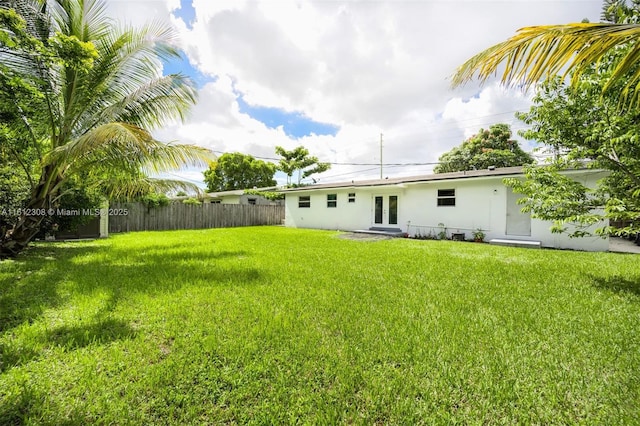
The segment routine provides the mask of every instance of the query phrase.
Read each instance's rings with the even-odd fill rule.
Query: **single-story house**
[[[608,238],[595,237],[571,238],[564,234],[556,234],[549,231],[552,223],[532,218],[529,213],[523,213],[517,201],[520,196],[502,183],[505,177],[524,178],[521,167],[510,167],[387,179],[320,184],[282,190],[285,195],[285,226],[292,227],[350,231],[376,229],[396,230],[411,236],[437,236],[444,232],[449,239],[455,234],[458,238],[471,239],[474,231],[482,230],[485,241],[495,240],[520,241],[544,247],[593,251],[608,251]],[[606,175],[606,171],[589,169],[566,170],[567,175],[589,187],[594,187],[597,181]]]
[[[227,191],[205,193],[203,199],[205,203],[238,204],[265,205],[282,205],[281,200],[274,201],[260,195],[254,194],[247,194],[245,190],[231,190]],[[255,190],[260,191],[273,192],[277,190],[277,187],[268,187],[266,188],[258,188]]]

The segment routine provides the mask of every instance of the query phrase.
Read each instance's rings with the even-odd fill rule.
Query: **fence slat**
[[[168,205],[149,209],[141,203],[114,203],[110,204],[109,233],[143,231],[217,228],[268,225],[279,225],[283,223],[285,212],[284,206],[225,204],[212,204],[192,205],[180,203],[172,203]],[[127,212],[127,214],[114,214]]]

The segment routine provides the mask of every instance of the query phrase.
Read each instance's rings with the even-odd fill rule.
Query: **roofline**
[[[289,193],[314,190],[365,187],[390,186],[404,184],[466,179],[473,178],[482,178],[506,176],[519,176],[523,175],[523,166],[518,166],[514,167],[510,167],[480,170],[476,170],[435,174],[424,175],[386,179],[380,179],[360,181],[342,182],[310,185],[301,187],[280,189],[278,192]],[[602,169],[595,169],[582,168],[578,169],[567,169],[568,172],[590,171],[597,172],[602,172]]]
[[[205,193],[205,197],[219,197],[231,195],[235,195],[239,196],[244,195],[246,191],[277,191],[279,187],[275,186],[271,186],[273,187],[254,188],[240,189],[224,191],[217,192],[213,192]]]

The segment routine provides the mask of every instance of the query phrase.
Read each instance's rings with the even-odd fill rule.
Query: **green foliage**
[[[484,231],[481,229],[479,228],[474,230],[473,229],[472,234],[473,240],[477,242],[481,242],[485,240],[484,239],[486,235]]]
[[[194,205],[202,205],[202,201],[197,198],[193,197],[191,197],[182,201],[183,204]]]
[[[14,225],[18,219],[19,215],[17,212],[25,206],[30,193],[30,186],[28,181],[25,176],[23,171],[18,168],[8,165],[4,165],[0,167],[0,232],[4,233]]]
[[[94,62],[98,57],[98,52],[92,42],[79,40],[76,36],[72,35],[71,36],[58,32],[50,39],[49,44],[52,49],[52,57],[56,59],[60,65],[64,65],[67,69],[75,71],[87,71],[92,67]]]
[[[256,195],[261,196],[272,201],[282,200],[285,198],[285,194],[280,192],[270,191],[264,191],[253,189],[249,189],[244,191],[244,194],[251,195]]]
[[[180,197],[185,196],[188,194],[184,191],[178,191],[176,194],[176,196]]]
[[[640,417],[638,367],[640,363],[640,264],[635,257],[616,254],[524,249],[450,242],[397,239],[369,242],[344,239],[341,233],[277,227],[240,228],[128,233],[93,242],[37,244],[18,261],[0,262],[0,425],[91,425],[293,424],[328,425],[635,425]]]
[[[95,211],[100,208],[103,199],[101,193],[94,188],[88,187],[78,180],[72,179],[65,182],[60,191],[61,194],[52,206],[56,209],[79,211],[88,210]],[[48,216],[42,225],[42,230],[47,230],[54,223],[59,231],[75,232],[79,226],[83,225],[95,218],[95,215],[83,214],[78,215],[62,215]]]
[[[169,205],[170,200],[165,194],[159,193],[149,193],[141,198],[141,202],[146,206],[148,210],[155,208],[163,207]]]
[[[275,150],[276,154],[282,157],[280,160],[277,169],[287,174],[287,186],[295,186],[292,181],[293,174],[298,171],[297,186],[300,186],[302,180],[314,174],[321,173],[330,169],[331,164],[319,162],[318,158],[310,155],[308,150],[301,145],[290,151],[285,150],[283,147],[277,146]]]
[[[186,112],[196,101],[196,90],[191,81],[181,74],[159,75],[158,66],[160,60],[179,56],[172,31],[163,25],[155,24],[140,28],[125,27],[113,22],[106,14],[105,0],[67,0],[44,4],[41,0],[13,0],[0,4],[0,142],[10,141],[0,152],[25,172],[32,188],[26,207],[32,209],[52,208],[67,181],[83,177],[83,185],[97,188],[108,197],[131,198],[152,191],[184,189],[186,183],[149,178],[161,172],[178,169],[184,166],[207,164],[213,158],[211,151],[195,146],[163,143],[152,137],[151,130],[171,120],[184,118]],[[0,236],[0,258],[14,256],[28,244],[42,221],[23,218]]]
[[[572,237],[580,237],[590,235],[588,227],[602,220],[604,216],[596,210],[602,208],[602,201],[594,191],[571,177],[560,173],[563,168],[555,166],[537,167],[533,166],[524,168],[525,181],[509,178],[504,180],[506,185],[512,187],[515,192],[526,195],[517,202],[523,205],[522,212],[531,212],[533,217],[553,222],[552,232],[559,233],[567,233]]]
[[[207,191],[213,192],[244,189],[258,187],[269,187],[277,184],[273,177],[276,171],[276,166],[271,163],[256,159],[252,156],[236,152],[237,153],[226,153],[219,157],[217,161],[210,163],[209,169],[204,172],[204,180],[207,185]]]
[[[526,196],[522,201],[534,217],[555,221],[553,231],[567,231],[567,223],[578,224],[578,229],[574,236],[589,235],[583,229],[603,218],[622,225],[619,229],[601,227],[595,231],[602,234],[640,232],[640,110],[634,108],[620,112],[617,104],[618,100],[613,95],[601,96],[602,88],[625,53],[625,48],[604,57],[601,63],[585,72],[577,89],[570,89],[558,78],[541,85],[533,100],[534,104],[528,112],[516,114],[518,118],[532,127],[521,133],[525,138],[538,140],[543,146],[543,151],[550,155],[551,166],[538,171],[528,170],[526,182],[510,182],[514,189]],[[599,181],[596,188],[590,189],[563,176],[559,172],[570,168],[585,167],[585,163],[588,168],[606,170],[609,174]]]
[[[491,166],[500,167],[518,166],[533,163],[534,159],[527,153],[523,151],[516,140],[511,139],[511,131],[508,124],[494,124],[488,130],[482,129],[475,135],[464,141],[462,145],[442,155],[439,159],[439,164],[434,169],[434,173],[442,173],[485,169]]]

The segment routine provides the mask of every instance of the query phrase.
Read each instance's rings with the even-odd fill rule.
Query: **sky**
[[[494,80],[481,85],[474,81],[453,90],[449,81],[456,68],[477,53],[512,36],[520,27],[583,21],[599,22],[602,1],[584,0],[256,0],[107,0],[109,13],[114,19],[138,26],[157,20],[173,27],[182,58],[163,64],[163,74],[179,72],[190,76],[198,86],[199,99],[184,122],[168,124],[152,132],[158,139],[205,146],[219,155],[228,152],[239,152],[270,161],[276,160],[275,146],[291,149],[302,145],[322,161],[332,163],[331,169],[313,178],[322,183],[413,175],[429,174],[440,156],[482,129],[497,123],[508,123],[525,151],[534,150],[536,143],[516,136],[526,126],[513,117],[516,111],[527,111],[534,93],[502,88]],[[172,176],[202,183],[202,170],[178,170]],[[276,177],[279,183],[285,183],[281,172]]]

